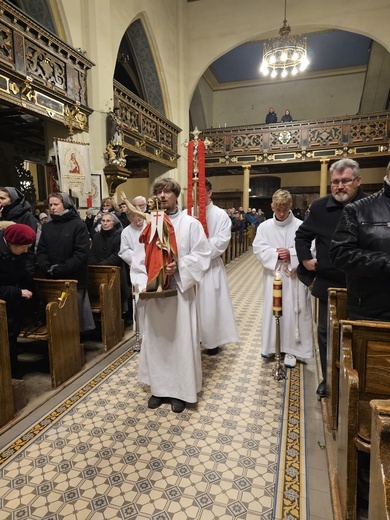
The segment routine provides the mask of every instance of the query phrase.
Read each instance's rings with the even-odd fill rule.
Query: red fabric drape
[[[207,201],[205,185],[205,147],[203,141],[198,141],[198,197],[199,213],[198,217],[203,227],[207,237],[208,237],[208,233],[206,217],[206,207]]]
[[[197,188],[198,218],[204,229],[207,237],[208,235],[206,216],[206,208],[207,200],[205,186],[205,149],[204,142],[199,140],[197,143],[198,179]],[[194,198],[193,193],[193,181],[194,141],[190,141],[188,147],[188,170],[187,193],[187,211],[189,215],[193,215]]]
[[[187,213],[192,216],[193,202],[193,150],[194,144],[191,140],[188,145],[188,163],[187,194]]]

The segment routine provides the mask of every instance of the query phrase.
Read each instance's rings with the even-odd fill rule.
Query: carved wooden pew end
[[[371,446],[370,475],[369,507],[368,516],[369,520],[390,520],[390,400],[372,400],[370,404],[372,409]]]
[[[346,304],[347,290],[344,288],[328,288],[328,295],[327,350],[327,388],[330,423],[330,430],[337,430],[338,401],[339,391],[339,370],[340,330],[339,323],[341,319],[346,319]]]
[[[120,271],[120,267],[115,266],[97,265],[88,265],[88,293],[92,310],[97,320],[100,320],[103,346],[105,351],[110,349],[121,341],[124,336],[124,322],[122,318],[121,311]]]
[[[390,399],[390,322],[358,321],[340,320],[340,373],[337,440],[337,471],[338,489],[342,518],[348,520],[356,520],[358,451],[371,452],[371,416],[370,401],[377,399]]]
[[[37,340],[47,341],[52,385],[54,389],[79,372],[82,366],[82,355],[81,351],[78,307],[77,288],[77,280],[51,280],[35,278],[39,298],[46,307],[46,323],[36,323],[36,318],[33,314],[25,316],[25,322],[19,337]]]

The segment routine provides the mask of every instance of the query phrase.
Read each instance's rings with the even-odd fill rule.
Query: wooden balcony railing
[[[161,163],[171,168],[177,167],[178,149],[178,135],[181,129],[175,125],[134,94],[128,90],[119,83],[114,80],[114,105],[119,107],[121,119],[125,124],[124,131],[124,142],[125,152],[128,156],[130,165],[132,156],[135,167],[141,158],[148,162],[153,161]],[[149,176],[146,168],[145,176]]]
[[[94,65],[83,54],[69,46],[56,36],[13,6],[0,0],[0,99],[11,105],[16,105],[35,113],[60,121],[71,129],[76,128],[82,130],[88,130],[88,115],[93,111],[88,108],[86,83],[88,70]]]
[[[283,163],[287,162],[318,161],[322,159],[329,159],[347,157],[354,158],[377,155],[389,155],[390,124],[390,112],[384,112],[365,115],[349,116],[311,121],[297,121],[289,123],[264,124],[206,129],[202,131],[202,138],[208,138],[211,142],[206,153],[206,169],[212,169],[237,167],[242,171],[242,165],[258,165]]]

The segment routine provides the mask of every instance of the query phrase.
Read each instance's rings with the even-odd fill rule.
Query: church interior
[[[213,202],[221,208],[256,208],[272,218],[271,197],[279,187],[290,191],[294,208],[303,214],[314,200],[330,193],[329,166],[343,157],[358,161],[364,190],[369,195],[381,189],[390,153],[390,37],[388,29],[389,0],[313,2],[309,0],[242,0],[110,0],[0,0],[0,185],[16,187],[39,213],[46,211],[50,192],[68,191],[84,220],[88,208],[98,212],[103,198],[149,196],[155,180],[172,176],[181,186],[179,208],[188,207],[188,143],[199,138],[205,145],[205,171],[213,186]],[[84,341],[76,346],[76,366],[52,362],[61,350],[73,350],[65,328],[72,318],[65,313],[59,320],[58,344],[48,339],[50,358],[22,337],[26,374],[22,381],[12,381],[4,365],[6,344],[0,344],[0,519],[152,519],[379,520],[390,519],[389,406],[382,393],[371,394],[372,436],[369,446],[352,437],[343,445],[352,416],[342,414],[338,399],[350,389],[339,384],[340,364],[337,360],[334,387],[324,400],[316,397],[320,368],[313,335],[314,358],[296,364],[281,381],[275,377],[274,363],[260,358],[263,273],[251,250],[253,235],[247,232],[243,242],[235,233],[223,257],[241,342],[227,345],[213,358],[202,353],[203,386],[197,404],[176,415],[166,406],[151,411],[146,406],[148,389],[137,382],[138,338],[131,323],[124,326],[118,314],[106,311],[100,301],[101,335]],[[264,61],[268,46],[283,41],[282,34],[300,36],[308,62],[305,70],[281,73],[269,58],[265,76]],[[345,294],[335,293],[329,303],[329,328],[339,349],[339,319],[345,318]],[[371,471],[362,490],[358,483],[356,461],[371,453]],[[64,171],[73,150],[80,154],[85,174],[77,167]],[[378,344],[388,345],[390,337],[388,331],[375,335]],[[0,305],[1,337],[6,337],[4,308]],[[107,292],[107,307],[116,308],[111,293]],[[271,106],[277,121],[265,122]],[[71,300],[74,289],[68,284],[64,290]],[[313,297],[313,324],[316,329],[316,303]],[[293,119],[281,121],[287,110]]]

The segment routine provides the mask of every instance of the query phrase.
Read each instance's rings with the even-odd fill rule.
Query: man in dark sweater
[[[329,287],[346,287],[346,278],[344,273],[332,265],[329,255],[331,240],[345,205],[366,196],[360,187],[361,181],[358,162],[350,159],[342,159],[330,166],[330,177],[331,193],[312,202],[309,215],[298,229],[296,233],[295,243],[298,259],[306,270],[314,272],[315,276],[312,293],[319,300],[318,333],[318,341],[323,379],[317,389],[317,394],[321,397],[326,397],[327,342],[327,291]],[[315,258],[311,249],[313,240],[315,240]]]

